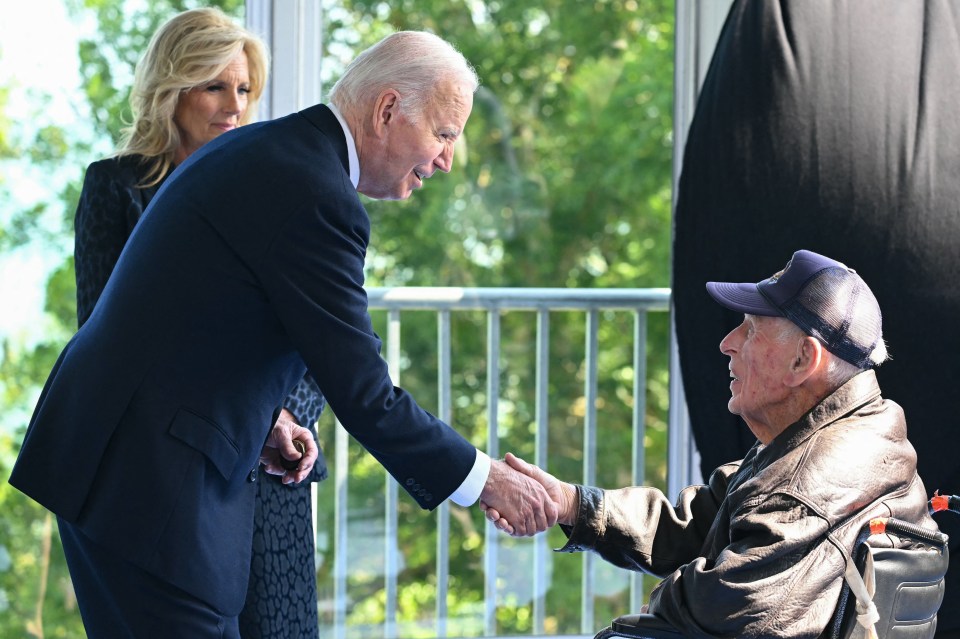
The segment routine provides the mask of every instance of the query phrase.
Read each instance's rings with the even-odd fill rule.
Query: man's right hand
[[[530,536],[543,531],[556,524],[558,512],[557,504],[542,484],[502,461],[491,460],[491,468],[485,485],[480,496],[481,508],[489,514],[491,510],[497,514],[495,523],[499,522],[498,528],[514,536]],[[513,456],[508,453],[508,459]]]
[[[537,466],[526,462],[510,453],[506,454],[505,463],[513,469],[530,477],[543,486],[550,498],[558,507],[557,523],[574,525],[578,511],[578,500],[576,488],[571,484],[561,481]],[[487,502],[481,499],[481,508],[485,513],[487,518],[499,528],[510,534],[514,534],[512,520]]]

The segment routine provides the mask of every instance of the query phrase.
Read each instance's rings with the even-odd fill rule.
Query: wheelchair
[[[850,639],[862,637],[881,639],[932,639],[936,630],[936,616],[944,596],[944,579],[949,561],[947,535],[893,518],[877,518],[866,524],[859,534],[835,610],[824,632],[820,635],[821,639]],[[639,613],[620,616],[595,635],[595,639],[681,639],[687,636],[664,620],[652,614]],[[960,513],[960,497],[935,495],[930,501],[930,513],[946,510]],[[870,541],[883,533],[900,537],[901,543],[892,548],[876,546]],[[863,616],[864,623],[858,623],[858,616]]]

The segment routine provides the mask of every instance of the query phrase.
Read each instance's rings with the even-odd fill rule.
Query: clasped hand
[[[569,512],[574,509],[575,490],[538,467],[507,453],[504,461],[492,461],[490,475],[481,496],[480,507],[485,513],[486,518],[499,529],[513,536],[530,536],[545,530],[559,522],[564,523],[570,518]]]
[[[259,459],[268,474],[283,476],[282,483],[287,484],[300,482],[307,478],[319,455],[318,448],[310,430],[298,425],[289,411],[283,408],[265,443]],[[284,461],[291,462],[300,461],[291,471],[284,467]],[[294,440],[303,445],[303,454],[294,446]]]

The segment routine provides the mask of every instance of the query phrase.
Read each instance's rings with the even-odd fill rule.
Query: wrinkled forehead
[[[454,81],[448,81],[439,85],[433,95],[431,105],[435,111],[435,117],[445,121],[457,122],[462,126],[469,116],[473,102],[473,92],[464,84]]]
[[[805,334],[803,330],[789,319],[784,317],[774,316],[766,316],[746,314],[745,319],[753,324],[757,330],[774,338],[783,339],[794,336],[798,337]]]

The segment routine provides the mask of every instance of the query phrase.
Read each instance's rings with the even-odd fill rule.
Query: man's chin
[[[410,189],[400,193],[389,193],[383,192],[375,194],[368,193],[358,188],[358,193],[375,200],[388,201],[397,201],[409,199],[412,194]]]

